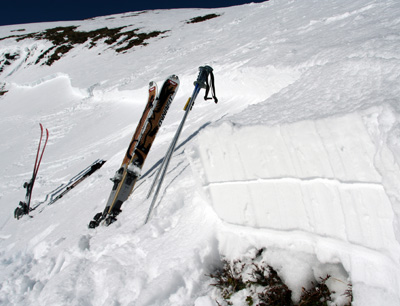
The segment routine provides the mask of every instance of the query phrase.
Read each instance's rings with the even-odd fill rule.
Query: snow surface
[[[271,1],[228,8],[164,10],[99,17],[90,20],[0,27],[0,37],[34,32],[58,26],[79,25],[79,31],[127,26],[145,31],[167,31],[165,37],[151,39],[148,44],[119,55],[101,42],[95,47],[77,46],[50,67],[33,65],[41,51],[51,47],[51,42],[8,39],[0,40],[0,55],[19,52],[20,57],[0,73],[0,87],[9,91],[0,98],[0,204],[0,305],[217,305],[215,300],[220,298],[206,275],[219,265],[221,256],[232,260],[249,256],[258,248],[265,248],[263,260],[275,267],[298,300],[303,286],[329,273],[334,278],[327,283],[337,294],[334,304],[343,305],[343,284],[353,283],[354,305],[400,305],[400,106],[400,3],[395,0]],[[92,230],[86,227],[96,212],[102,211],[112,186],[110,179],[118,169],[147,99],[147,85],[152,79],[160,84],[170,74],[177,74],[181,80],[180,88],[146,161],[141,178],[116,223]],[[143,225],[151,200],[146,197],[154,175],[183,115],[182,109],[192,90],[198,67],[206,64],[214,68],[219,103],[197,100],[182,133],[151,220]],[[13,211],[24,197],[23,182],[30,178],[39,136],[39,122],[49,129],[50,138],[33,192],[33,205],[38,204],[55,190],[97,159],[107,160],[103,167],[54,204],[19,220],[13,219]],[[214,13],[222,16],[199,23],[186,24],[191,18]],[[245,296],[235,296],[235,305],[243,305]]]

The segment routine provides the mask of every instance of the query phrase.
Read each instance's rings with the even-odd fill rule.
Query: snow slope
[[[146,44],[119,53],[104,38],[92,46],[89,41],[75,46],[50,66],[35,64],[53,43],[47,40],[9,38],[0,40],[0,91],[7,91],[0,99],[0,201],[2,208],[0,219],[0,305],[216,305],[214,300],[220,298],[206,275],[219,265],[221,255],[231,260],[248,256],[258,248],[265,248],[263,259],[275,267],[292,291],[295,300],[300,297],[301,287],[329,273],[335,278],[328,285],[338,292],[334,304],[344,305],[343,284],[353,282],[354,305],[400,305],[399,227],[400,217],[400,107],[400,5],[395,1],[354,0],[308,1],[271,1],[215,10],[189,9],[137,12],[95,18],[90,20],[0,27],[0,38],[37,32],[56,27],[78,26],[80,31],[127,26],[125,30],[138,28],[144,33],[159,31],[164,34],[146,40]],[[147,85],[152,79],[160,84],[169,74],[177,74],[181,82],[180,88],[146,161],[142,177],[115,224],[89,231],[87,224],[94,215],[103,209],[112,185],[109,179],[119,167],[146,101]],[[198,98],[183,131],[150,223],[143,225],[150,201],[145,199],[154,174],[183,115],[182,108],[192,91],[198,67],[206,64],[214,68],[219,104]],[[50,138],[33,193],[33,205],[39,204],[54,190],[97,159],[108,160],[104,166],[56,203],[17,221],[12,213],[24,195],[23,182],[30,178],[39,134],[39,121],[50,130]],[[220,15],[200,23],[187,23],[190,19],[210,14]],[[234,301],[238,306],[244,303],[238,295]]]

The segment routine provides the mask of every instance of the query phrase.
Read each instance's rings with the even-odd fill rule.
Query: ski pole
[[[150,188],[146,197],[147,200],[151,195],[157,182],[160,175],[160,174],[164,168],[166,163],[167,163],[168,159],[170,159],[173,153],[176,143],[175,141],[178,134],[176,133],[165,155],[159,168],[158,169],[155,177]],[[190,111],[186,110],[188,109],[188,106],[192,98],[189,98],[186,105],[185,106],[184,111],[185,109],[185,115]]]
[[[172,141],[167,152],[163,159],[161,164],[156,173],[156,174],[155,178],[154,178],[151,186],[146,197],[146,199],[148,199],[152,193],[153,190],[161,172],[165,164],[165,163],[167,156],[169,156],[173,146],[173,142]]]
[[[207,84],[208,75],[211,74],[213,79],[212,73],[213,69],[209,66],[205,66],[203,67],[199,67],[200,72],[198,78],[194,83],[195,87],[194,91],[192,95],[188,100],[186,104],[184,109],[185,113],[183,120],[186,120],[187,114],[191,109],[198,94],[201,88],[206,88],[206,95],[208,91],[208,82]],[[176,136],[180,137],[177,132],[173,139],[167,152],[163,159],[162,163],[157,172],[152,184],[146,197],[148,200],[153,190],[161,172],[165,165],[167,160],[171,157],[173,151],[176,144],[175,143]],[[215,91],[214,84],[212,84],[213,91]],[[208,99],[206,96],[204,99]],[[215,98],[216,102],[218,100]]]
[[[208,76],[212,73],[213,69],[209,66],[205,66],[203,67],[199,67],[199,74],[197,79],[194,83],[195,87],[191,97],[185,107],[185,113],[183,117],[175,135],[168,150],[166,155],[153,183],[148,195],[150,195],[157,179],[159,175],[161,175],[146,218],[145,223],[146,224],[150,217],[159,193],[173,153],[182,130],[188,115],[191,110],[194,103],[201,88],[208,89]]]

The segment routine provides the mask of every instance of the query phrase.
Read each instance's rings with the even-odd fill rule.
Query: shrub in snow
[[[0,84],[0,96],[1,96],[8,92],[9,91],[5,90],[5,84]]]
[[[167,31],[153,31],[148,33],[140,32],[138,28],[131,30],[126,30],[127,26],[112,28],[105,27],[89,31],[77,31],[78,26],[68,26],[64,27],[59,27],[43,30],[45,31],[16,35],[0,38],[0,40],[14,39],[18,42],[29,39],[48,41],[54,45],[46,50],[42,50],[35,63],[39,64],[44,60],[43,64],[50,66],[66,54],[76,46],[86,44],[85,47],[91,48],[101,41],[108,45],[118,53],[126,51],[136,46],[145,46],[150,38],[154,38],[166,32]],[[2,65],[3,60],[0,54],[0,73],[3,70],[5,65],[10,65],[10,61],[19,57],[19,54],[10,55],[10,54],[3,55],[5,61]]]
[[[326,283],[332,277],[329,275],[302,288],[302,293],[298,303],[292,302],[292,292],[289,288],[283,281],[276,270],[271,266],[262,261],[258,262],[263,250],[259,250],[255,258],[237,259],[233,261],[229,261],[223,257],[222,262],[222,266],[209,275],[212,279],[213,283],[211,285],[217,288],[217,296],[216,301],[219,306],[223,305],[274,306],[325,306],[336,305],[333,301],[332,296],[335,292],[330,290]],[[348,302],[345,306],[351,305],[352,299],[352,288],[350,283],[344,294],[347,298]]]
[[[209,15],[195,17],[191,19],[188,22],[187,20],[187,24],[203,22],[204,21],[215,18],[221,16],[218,14],[207,14]]]
[[[209,276],[214,279],[215,283],[211,284],[221,291],[221,295],[225,300],[229,300],[233,294],[237,292],[246,288],[246,284],[243,280],[242,275],[243,277],[243,268],[246,266],[240,260],[234,261],[231,265],[231,263],[224,259],[223,261],[223,265],[222,269],[217,269],[214,274],[210,274]]]
[[[315,306],[319,305],[323,306],[324,305],[328,305],[328,302],[332,301],[331,294],[331,292],[326,284],[326,282],[330,277],[330,275],[327,275],[326,278],[320,278],[320,282],[316,283],[312,282],[312,287],[308,290],[303,287],[303,291],[301,296],[301,300],[299,304],[299,306],[303,306],[307,305],[310,306],[315,305]]]

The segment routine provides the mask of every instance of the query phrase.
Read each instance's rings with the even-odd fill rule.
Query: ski
[[[98,159],[97,160],[70,179],[67,184],[62,184],[47,194],[44,200],[38,203],[33,207],[30,208],[30,212],[34,211],[39,208],[42,204],[51,205],[60,199],[72,189],[74,188],[88,177],[101,168],[106,161]],[[40,213],[44,210],[45,206],[38,212]]]
[[[160,92],[157,96],[157,88],[155,83],[151,82],[149,86],[149,98],[146,106],[127,151],[120,168],[112,179],[114,184],[107,202],[104,211],[95,215],[93,219],[89,224],[89,228],[95,228],[104,220],[107,226],[116,220],[116,216],[121,212],[121,206],[129,197],[134,187],[137,180],[140,176],[142,167],[154,141],[157,133],[162,124],[170,105],[174,98],[179,86],[179,78],[173,74],[166,80],[161,88]]]
[[[102,166],[106,161],[102,160],[98,160],[90,166],[84,170],[84,172],[79,175],[72,178],[61,193],[54,198],[53,197],[47,205],[51,205],[61,198],[80,183],[95,172],[102,167]]]
[[[151,214],[158,196],[160,190],[173,153],[186,120],[189,113],[192,109],[195,101],[200,91],[200,89],[205,88],[205,93],[204,100],[213,99],[216,104],[218,100],[215,94],[215,88],[213,70],[210,66],[203,66],[199,68],[199,74],[196,81],[194,83],[195,87],[191,97],[188,100],[184,108],[185,113],[178,128],[176,133],[164,158],[160,167],[157,172],[146,198],[149,198],[158,180],[158,184],[146,217],[145,224],[149,221]],[[211,88],[212,92],[212,98],[207,97]],[[211,87],[208,80],[208,79],[210,75],[210,79]]]
[[[19,220],[24,214],[29,214],[30,210],[30,206],[33,188],[42,159],[47,143],[49,137],[49,133],[46,127],[46,135],[44,143],[43,148],[41,148],[42,140],[43,140],[44,132],[43,125],[39,122],[41,132],[35,160],[34,167],[31,180],[29,182],[25,182],[23,186],[26,188],[25,202],[20,201],[19,205],[14,212],[14,217]]]

